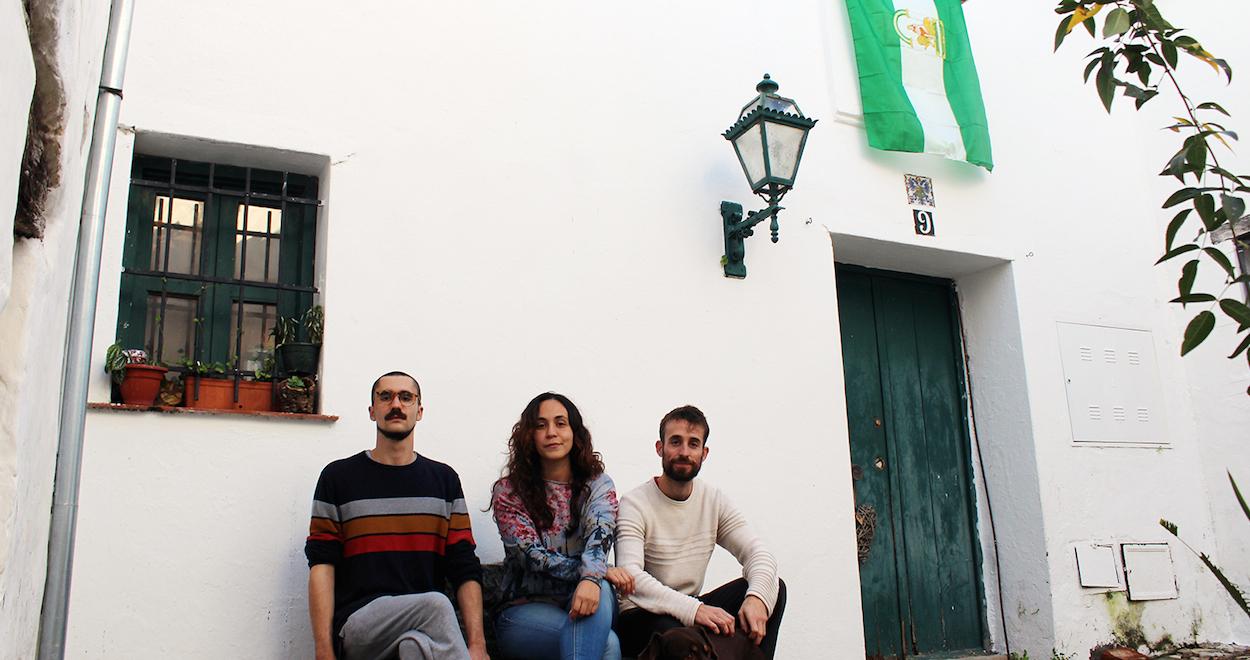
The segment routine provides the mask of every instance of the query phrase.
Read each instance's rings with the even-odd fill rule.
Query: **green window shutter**
[[[196,309],[192,358],[207,362],[225,362],[240,349],[238,327],[231,323],[232,310],[243,311],[241,304],[272,305],[278,315],[299,316],[314,303],[317,179],[310,176],[186,161],[136,154],[133,165],[118,306],[117,338],[127,348],[145,346],[155,341],[160,329],[147,327],[151,319],[161,326],[166,320],[152,305],[175,297],[193,301]],[[198,199],[204,203],[199,249],[199,275],[167,274],[152,265],[153,221],[159,197]],[[247,281],[234,281],[238,210],[247,200],[245,183],[250,175],[253,186],[252,209],[268,207],[284,211],[279,237],[276,285],[264,284],[264,265],[240,263]],[[289,197],[279,197],[288,176],[293,183]],[[178,356],[160,356],[165,362],[177,361]]]

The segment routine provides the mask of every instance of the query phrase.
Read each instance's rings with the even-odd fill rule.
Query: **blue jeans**
[[[569,618],[569,611],[548,603],[526,603],[506,608],[500,613],[496,622],[496,639],[504,657],[531,660],[620,660],[621,654],[618,639],[612,629],[617,609],[616,599],[612,587],[604,580],[600,580],[600,600],[595,614],[575,620]]]

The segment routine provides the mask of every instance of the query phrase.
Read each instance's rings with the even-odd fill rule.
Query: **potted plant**
[[[188,359],[183,361],[183,365],[186,370],[184,392],[185,405],[190,408],[201,409],[267,411],[272,411],[272,383],[247,380],[238,380],[238,402],[235,401],[235,380],[231,378],[225,363],[217,362],[207,363]]]
[[[175,373],[174,378],[167,377],[162,383],[156,401],[158,405],[170,407],[181,406],[183,402],[184,394],[184,382],[180,375]]]
[[[315,412],[315,397],[316,383],[312,377],[291,376],[278,383],[275,389],[275,397],[278,410],[283,412],[311,414]]]
[[[120,343],[115,343],[106,350],[105,369],[119,386],[122,403],[129,405],[152,406],[168,371],[166,367],[151,363],[146,352],[140,349],[122,349]]]
[[[274,340],[277,369],[277,374],[284,377],[292,375],[307,376],[315,375],[318,369],[324,326],[324,311],[321,305],[313,305],[300,318],[292,317],[280,317],[270,333]],[[299,341],[301,326],[307,341]]]

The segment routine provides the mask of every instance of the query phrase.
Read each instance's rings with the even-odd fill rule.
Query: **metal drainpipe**
[[[134,4],[134,0],[112,0],[98,95],[92,139],[85,175],[85,183],[68,317],[68,332],[62,385],[58,443],[49,539],[47,570],[40,621],[38,656],[39,660],[59,660],[63,658],[72,569],[87,394],[105,217]]]

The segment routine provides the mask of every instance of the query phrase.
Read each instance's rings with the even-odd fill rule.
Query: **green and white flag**
[[[986,117],[960,0],[847,0],[858,68],[863,111],[870,146],[884,150],[932,153],[967,162],[992,170],[993,165]]]

